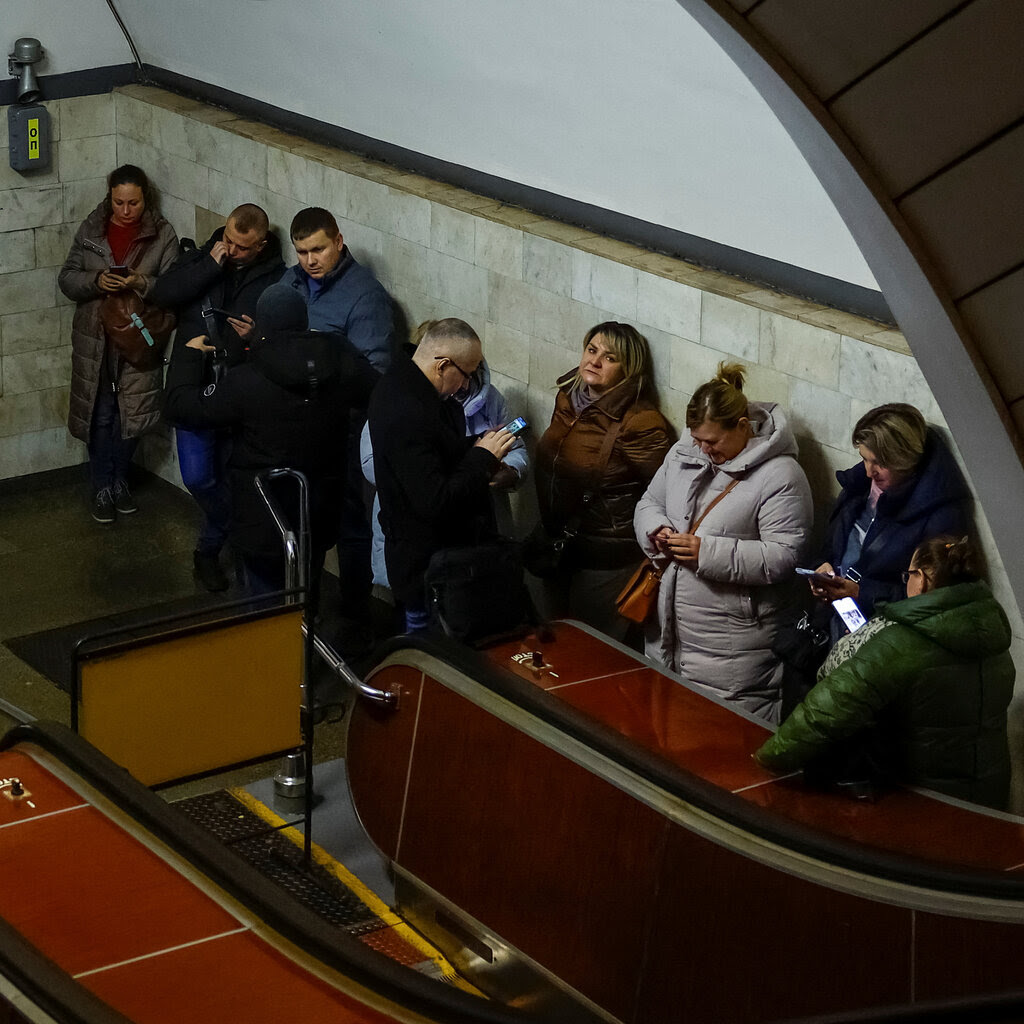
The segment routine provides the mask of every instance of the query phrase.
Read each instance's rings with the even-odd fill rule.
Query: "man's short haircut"
[[[335,238],[340,232],[336,219],[328,210],[318,207],[312,207],[299,211],[291,221],[290,236],[293,241],[307,238],[322,230],[330,238]]]
[[[432,355],[458,353],[480,343],[479,335],[467,322],[457,318],[446,318],[430,322],[429,326],[423,334],[418,347]]]
[[[257,232],[261,238],[265,238],[269,231],[270,225],[268,216],[264,210],[256,204],[246,203],[235,208],[228,216],[228,221],[232,221],[236,230],[241,234],[247,234],[251,232]]]

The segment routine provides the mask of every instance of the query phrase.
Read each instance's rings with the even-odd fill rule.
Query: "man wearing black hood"
[[[265,210],[254,204],[243,204],[231,212],[224,227],[216,230],[201,248],[185,248],[176,263],[155,282],[152,301],[176,312],[178,318],[177,343],[172,358],[172,364],[186,340],[204,333],[221,354],[221,366],[233,366],[243,362],[252,331],[257,301],[265,290],[279,279],[284,269],[279,238],[271,229]],[[226,589],[229,583],[219,563],[219,554],[227,535],[230,505],[225,468],[230,452],[227,432],[177,430],[176,439],[182,480],[205,515],[193,557],[194,570],[202,585],[212,592]]]
[[[206,336],[195,337],[184,345],[170,367],[165,392],[165,416],[174,423],[190,429],[232,428],[233,444],[228,464],[231,495],[230,540],[241,559],[254,589],[279,589],[284,583],[284,560],[281,537],[254,483],[258,471],[287,466],[305,473],[309,483],[312,580],[315,584],[326,551],[335,544],[346,471],[346,441],[350,409],[365,406],[379,374],[341,335],[308,331],[305,301],[286,285],[275,285],[263,293],[257,305],[254,336],[248,361],[230,369],[219,383],[204,385],[203,364],[205,354],[214,350]],[[298,525],[293,482],[280,480],[279,498],[293,525]]]

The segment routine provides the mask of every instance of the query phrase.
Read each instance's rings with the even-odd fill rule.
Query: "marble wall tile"
[[[307,169],[307,201],[304,206],[326,208],[338,218],[347,218],[350,206],[349,193],[353,180],[353,176],[333,166],[317,162],[310,162]]]
[[[150,142],[157,136],[153,124],[156,108],[152,105],[126,93],[119,89],[114,95],[114,104],[116,131],[119,137],[129,137]]]
[[[63,427],[67,416],[68,387],[4,396],[0,401],[0,437],[8,437],[18,434]]]
[[[76,230],[81,221],[89,215],[103,199],[106,192],[106,174],[101,177],[66,183],[62,187],[63,208],[62,215],[59,219],[75,225]]]
[[[849,412],[850,398],[844,394],[793,378],[791,386],[789,413],[791,426],[795,434],[813,438],[824,444],[840,449],[849,442]]]
[[[255,141],[236,134],[225,128],[211,127],[210,144],[203,160],[196,158],[196,162],[204,164],[213,170],[260,188],[267,188],[267,151],[265,146]]]
[[[395,305],[395,313],[396,333],[400,341],[405,341],[417,324],[434,317],[436,300],[425,293],[406,288],[390,289]]]
[[[179,240],[183,238],[191,238],[195,241],[197,235],[195,215],[196,208],[194,204],[165,193],[161,199],[161,212],[175,230]],[[198,239],[199,245],[206,239]]]
[[[503,275],[491,273],[489,277],[489,301],[487,313],[488,319],[531,335],[537,333],[534,328],[536,304],[540,291],[519,280],[510,278]]]
[[[431,221],[430,248],[467,262],[473,262],[475,254],[475,236],[477,219],[470,214],[435,202],[431,204]]]
[[[42,225],[58,224],[64,219],[62,206],[63,194],[61,185],[42,185],[37,187],[24,187],[0,191],[0,233],[29,229]]]
[[[649,327],[641,327],[642,333],[647,339],[652,361],[652,378],[661,393],[671,387],[671,380],[673,353],[676,346],[682,342],[680,338],[669,333]]]
[[[548,393],[548,401],[547,419],[549,420],[554,401],[556,382],[564,373],[578,365],[578,359],[574,360],[559,346],[534,338],[530,351],[529,382],[531,390],[537,388]]]
[[[757,362],[759,353],[760,311],[735,300],[709,293],[703,293],[701,309],[701,335],[700,340],[702,344],[735,357],[742,361]]]
[[[935,422],[940,413],[936,402],[914,358],[843,336],[841,345],[839,387],[843,393],[859,399],[871,401],[873,406],[890,402],[905,402],[916,406],[928,421]]]
[[[505,225],[481,219],[476,221],[474,261],[478,266],[514,279],[523,279],[523,232]]]
[[[428,291],[443,302],[471,312],[479,320],[488,313],[488,275],[484,269],[432,250],[427,250],[430,279]]]
[[[357,261],[370,269],[379,277],[383,263],[384,233],[374,228],[348,221],[343,218],[338,218],[339,229],[342,234],[345,244],[350,250]]]
[[[304,202],[267,190],[262,192],[263,200],[261,204],[268,216],[272,230],[277,234],[282,248],[282,257],[286,263],[295,262],[295,256],[289,235],[291,221],[298,212],[306,206]]]
[[[85,459],[85,447],[78,442],[71,439],[64,428],[53,428],[0,438],[0,480],[81,464]]]
[[[57,307],[22,313],[14,313],[0,316],[0,353],[6,357],[66,344],[71,335],[60,333],[60,313]]]
[[[389,221],[388,205],[390,201],[387,185],[351,174],[343,174],[346,190],[344,201],[335,210],[348,220],[353,220],[358,224],[364,224],[368,227],[382,229]]]
[[[840,335],[775,313],[762,312],[760,319],[760,359],[762,363],[782,372],[828,388],[837,389],[839,384]]]
[[[589,253],[575,250],[573,254],[573,278],[572,297],[578,301],[612,312],[617,319],[635,322],[637,307],[637,269]]]
[[[114,93],[64,98],[58,101],[60,112],[62,141],[115,134],[115,104]]]
[[[215,230],[224,226],[226,219],[225,215],[216,213],[204,207],[197,205],[195,209],[195,235],[186,235],[193,238],[200,245],[210,238]]]
[[[529,284],[564,297],[571,297],[573,282],[573,249],[566,245],[550,239],[523,232],[523,279]]]
[[[683,339],[672,348],[671,387],[686,395],[688,399],[699,386],[715,376],[718,362],[730,359],[729,354]]]
[[[154,109],[152,127],[153,135],[152,142],[156,147],[170,156],[191,162],[195,162],[195,155],[190,143],[189,124],[190,120],[188,116],[176,111],[161,109]]]
[[[67,224],[40,226],[34,230],[35,256],[35,266],[40,267],[54,266],[61,267],[66,259],[78,225]]]
[[[54,268],[41,268],[37,269],[0,275],[0,310],[5,314],[9,314],[46,309],[55,306],[56,294],[56,272]]]
[[[647,325],[691,341],[700,341],[701,313],[701,291],[690,286],[645,272],[638,271],[637,306],[637,320],[642,325]]]
[[[434,295],[431,273],[431,250],[404,239],[388,234],[382,234],[381,241],[380,278],[390,290],[404,292],[410,290],[416,293]]]
[[[745,378],[744,390],[750,400],[762,402],[774,402],[780,404],[788,416],[791,394],[792,377],[762,364],[749,364]]]
[[[69,380],[71,368],[70,344],[50,348],[23,352],[13,355],[3,355],[2,362],[3,393],[5,397],[65,385]]]
[[[314,165],[306,158],[272,146],[267,151],[267,166],[268,188],[273,192],[298,201],[304,205],[321,205],[310,198],[310,189],[311,171]]]
[[[507,326],[487,320],[481,333],[484,354],[492,371],[501,373],[510,379],[525,383],[529,383],[531,339],[528,335]]]
[[[60,178],[64,182],[104,177],[117,166],[117,148],[115,135],[103,135],[71,140],[65,140],[60,143]]]
[[[561,347],[578,360],[582,350],[583,338],[591,327],[609,318],[595,306],[536,288],[529,288],[529,305],[525,312],[532,312],[532,327],[528,327],[530,316],[522,317],[523,328],[534,336]],[[515,322],[510,326],[519,326]]]
[[[209,173],[209,199],[207,208],[226,218],[234,208],[244,202],[252,202],[267,209],[270,193],[264,188],[257,187],[249,181],[210,168]]]
[[[4,274],[34,269],[36,265],[35,234],[30,228],[20,230],[10,231],[0,235],[0,274]]]
[[[431,203],[426,199],[403,192],[386,186],[386,196],[382,210],[383,216],[375,222],[368,219],[361,222],[367,225],[380,229],[396,236],[426,247],[430,245],[431,235]]]

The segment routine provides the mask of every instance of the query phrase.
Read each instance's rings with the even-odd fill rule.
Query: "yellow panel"
[[[83,737],[145,784],[153,785],[301,745],[300,719],[302,664],[302,611],[297,611],[219,628],[84,662],[81,671],[79,731]]]

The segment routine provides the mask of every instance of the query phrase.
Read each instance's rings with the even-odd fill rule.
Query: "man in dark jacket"
[[[255,336],[248,361],[229,369],[219,383],[204,385],[203,359],[212,348],[205,336],[196,337],[183,346],[168,375],[164,412],[172,422],[194,429],[233,427],[234,438],[229,463],[232,511],[229,530],[233,547],[239,554],[255,590],[277,589],[284,584],[284,562],[281,537],[253,481],[263,469],[289,467],[303,472],[308,479],[312,554],[311,586],[315,587],[324,554],[336,541],[338,515],[345,475],[345,452],[350,409],[366,404],[379,374],[343,337],[307,330],[304,303],[288,288],[279,284],[266,291],[257,306]],[[275,489],[292,525],[298,525],[294,486],[284,479]]]
[[[255,204],[244,204],[231,212],[224,227],[215,231],[204,245],[184,252],[175,264],[155,283],[150,301],[176,311],[178,318],[177,337],[182,341],[176,346],[173,363],[186,340],[203,334],[210,338],[222,368],[243,363],[258,298],[279,279],[284,267],[279,239],[270,229],[266,213]],[[194,568],[201,583],[210,591],[225,590],[229,583],[219,563],[219,553],[227,536],[230,508],[226,467],[230,453],[229,432],[179,428],[175,433],[182,480],[205,515],[194,553]]]
[[[399,355],[371,398],[368,417],[381,510],[379,519],[384,533],[388,576],[397,601],[404,605],[408,630],[425,628],[426,616],[423,575],[433,553],[445,547],[468,545],[493,532],[489,484],[516,438],[505,430],[489,431],[475,441],[467,437],[462,406],[452,397],[465,386],[482,361],[481,341],[471,327],[462,320],[451,318],[437,321],[424,336],[410,360]]]
[[[391,298],[369,269],[358,263],[347,247],[334,216],[324,208],[314,207],[300,211],[291,222],[290,233],[299,265],[289,268],[282,280],[306,301],[310,329],[341,333],[381,373],[387,372],[395,352],[394,313]],[[351,621],[365,617],[371,586],[371,531],[368,514],[370,506],[364,493],[366,486],[359,468],[358,440],[366,418],[357,412],[350,423],[349,476],[341,517],[338,556],[342,614]]]

